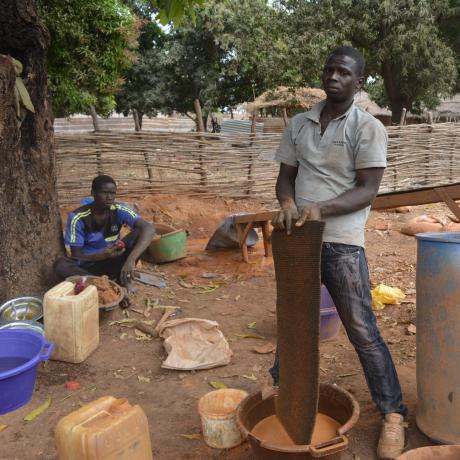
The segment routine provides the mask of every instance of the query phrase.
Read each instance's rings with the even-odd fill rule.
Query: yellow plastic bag
[[[372,306],[373,310],[382,310],[386,304],[395,304],[399,305],[400,303],[406,296],[402,290],[398,288],[391,287],[383,284],[379,284],[378,286],[371,291],[372,297]]]

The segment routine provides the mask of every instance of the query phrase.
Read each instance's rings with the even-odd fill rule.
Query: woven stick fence
[[[74,203],[89,194],[91,181],[96,174],[109,174],[118,181],[119,196],[136,196],[163,193],[240,198],[252,197],[271,205],[275,200],[275,184],[279,166],[273,159],[280,140],[280,134],[248,134],[234,135],[199,133],[129,133],[106,132],[87,134],[56,134],[56,151],[58,171],[58,190],[61,203]],[[389,142],[388,165],[379,193],[399,191],[456,183],[460,181],[460,123],[443,123],[443,124],[388,127]]]

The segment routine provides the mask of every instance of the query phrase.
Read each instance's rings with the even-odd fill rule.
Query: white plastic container
[[[99,309],[97,287],[90,285],[77,295],[74,295],[74,282],[64,281],[54,287],[45,294],[43,303],[44,311],[45,338],[56,346],[50,359],[74,363],[79,363],[85,360],[99,345]]]
[[[230,448],[241,444],[243,438],[236,422],[236,410],[240,402],[249,395],[244,391],[235,389],[219,389],[208,393],[199,400],[198,409],[201,419],[202,429],[204,440],[209,447],[220,448]]]

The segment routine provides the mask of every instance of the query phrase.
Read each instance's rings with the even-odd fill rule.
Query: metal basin
[[[34,297],[20,297],[18,298],[12,299],[0,306],[0,322],[3,323],[14,321],[37,321],[43,317],[43,304],[41,299]]]
[[[13,321],[0,325],[0,330],[13,330],[18,329],[25,330],[29,330],[44,336],[44,328],[43,324],[37,321]]]

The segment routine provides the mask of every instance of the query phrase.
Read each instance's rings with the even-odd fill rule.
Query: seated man
[[[117,279],[124,286],[129,287],[134,277],[134,270],[136,262],[149,245],[155,234],[154,226],[143,219],[127,206],[114,201],[117,188],[114,179],[106,175],[100,175],[93,180],[91,192],[94,201],[75,210],[68,217],[65,236],[65,244],[70,246],[71,257],[62,257],[57,260],[54,267],[56,274],[63,279],[73,275],[106,275],[113,279]],[[131,232],[121,241],[120,237],[120,229],[125,224],[131,228]]]

